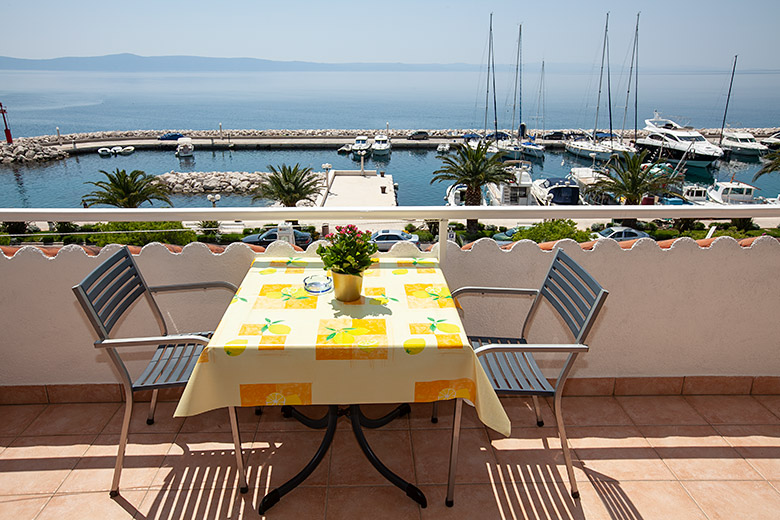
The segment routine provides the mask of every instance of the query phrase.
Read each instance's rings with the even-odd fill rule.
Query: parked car
[[[261,234],[255,234],[246,236],[242,238],[242,242],[255,245],[266,247],[278,239],[278,228],[272,228]],[[310,233],[297,230],[293,230],[296,245],[304,249],[312,243],[312,237]]]
[[[651,236],[644,232],[629,227],[619,226],[614,226],[612,227],[608,227],[597,233],[592,233],[591,238],[595,240],[606,239],[610,238],[619,242],[643,238],[648,238]]]
[[[379,251],[389,251],[394,244],[407,241],[412,243],[419,248],[419,237],[415,234],[410,234],[401,230],[382,230],[373,233],[371,239],[377,246]]]
[[[565,140],[568,138],[567,134],[561,131],[553,131],[555,132],[550,132],[542,136],[542,139],[547,140]]]
[[[416,131],[409,135],[407,139],[410,140],[428,140],[429,136],[428,132],[424,131]]]
[[[169,132],[158,136],[157,140],[168,140],[175,141],[179,139],[180,138],[185,137],[183,134],[175,132]]]
[[[504,242],[512,242],[514,234],[515,234],[522,229],[527,229],[529,226],[520,226],[512,228],[505,230],[507,231],[497,233],[492,236],[493,239],[499,243]]]

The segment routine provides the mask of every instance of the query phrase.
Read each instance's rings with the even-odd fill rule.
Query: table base
[[[313,472],[323,459],[332,442],[335,435],[337,420],[340,415],[346,415],[350,416],[353,432],[357,441],[366,457],[382,476],[403,491],[423,508],[427,507],[427,500],[424,494],[415,486],[407,482],[394,473],[382,463],[370,447],[361,428],[377,428],[387,424],[396,418],[410,413],[411,409],[408,404],[402,404],[386,415],[377,419],[368,418],[362,412],[359,405],[351,405],[347,408],[339,409],[338,405],[329,405],[327,414],[321,418],[311,418],[300,412],[291,406],[282,406],[282,414],[286,417],[292,417],[308,427],[315,429],[326,429],[325,435],[322,442],[314,456],[300,472],[288,481],[268,493],[261,501],[258,509],[261,515],[265,513],[285,495],[299,485]]]

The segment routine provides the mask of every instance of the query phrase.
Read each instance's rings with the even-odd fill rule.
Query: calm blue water
[[[299,151],[195,151],[194,162],[180,162],[172,152],[138,151],[132,155],[105,158],[92,154],[71,157],[66,160],[33,167],[0,167],[0,207],[79,207],[82,197],[94,188],[84,182],[105,179],[99,170],[111,171],[117,168],[129,170],[139,169],[152,174],[160,174],[172,171],[267,171],[267,165],[293,164],[297,163],[321,171],[322,163],[331,163],[335,169],[359,169],[359,163],[334,151]],[[384,170],[399,184],[398,199],[399,205],[443,205],[447,185],[442,183],[430,184],[432,173],[442,165],[435,151],[396,151],[387,160],[377,161],[368,158],[365,168]],[[727,179],[734,175],[735,179],[750,183],[760,164],[732,161],[722,165],[717,169],[689,169],[687,177],[692,181],[710,183],[714,178]],[[533,178],[565,176],[573,166],[587,166],[591,164],[562,153],[547,153],[542,161],[533,164]],[[754,183],[762,189],[760,195],[773,196],[780,192],[780,175],[769,173]],[[205,195],[174,195],[172,199],[175,207],[210,207]],[[250,196],[224,195],[218,205],[233,207],[252,205]]]
[[[15,137],[60,133],[147,129],[164,130],[217,129],[221,122],[224,129],[384,129],[387,122],[395,129],[483,128],[485,120],[485,76],[477,72],[411,72],[131,73],[0,71],[0,100],[8,110],[9,124]],[[92,190],[85,182],[103,179],[98,170],[137,169],[156,174],[172,171],[263,171],[269,164],[298,163],[319,170],[326,161],[337,168],[356,168],[354,161],[327,151],[279,151],[197,152],[194,166],[181,165],[171,152],[137,152],[130,156],[105,159],[91,155],[33,167],[0,167],[0,207],[77,207],[83,195]],[[640,74],[639,95],[639,127],[655,108],[669,118],[698,127],[721,127],[730,71],[719,74]],[[525,73],[522,105],[523,119],[530,128],[592,128],[595,120],[597,78],[596,74],[571,74],[548,67],[544,91],[544,110],[538,109],[539,75]],[[774,127],[780,125],[780,73],[736,75],[728,120],[733,127]],[[441,165],[434,152],[394,152],[388,163],[368,163],[367,168],[385,169],[400,184],[399,205],[441,205],[446,186],[429,184],[431,173]],[[714,171],[688,172],[696,180],[707,182],[716,177],[749,181],[760,165],[732,162]],[[509,72],[497,76],[498,125],[503,128],[511,127],[513,74]],[[535,166],[534,176],[560,176],[568,171],[574,159],[549,153],[544,162]],[[621,128],[625,102],[625,80],[615,73],[613,77],[613,127]],[[757,183],[766,197],[780,192],[780,175],[767,175]],[[175,196],[175,206],[209,206],[204,196]],[[249,197],[223,197],[221,206],[249,205]],[[598,126],[608,127],[605,91]],[[631,113],[626,128],[634,127]]]

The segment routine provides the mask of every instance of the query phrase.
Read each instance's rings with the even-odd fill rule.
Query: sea
[[[614,76],[609,89],[604,85],[598,102],[598,73],[572,73],[549,66],[543,79],[526,72],[520,89],[523,95],[515,96],[513,71],[497,73],[494,113],[492,93],[487,95],[485,72],[330,72],[128,73],[0,70],[0,101],[7,110],[8,123],[14,137],[75,133],[82,132],[149,129],[163,131],[254,129],[365,129],[369,135],[386,129],[473,129],[518,127],[521,120],[534,130],[609,128],[610,111],[613,129],[634,129],[634,96],[635,92],[639,127],[658,110],[662,116],[699,128],[720,128],[723,121],[731,71],[640,74],[638,86],[633,86],[627,103],[626,77]],[[99,170],[138,169],[154,175],[173,171],[267,171],[268,165],[297,164],[319,170],[324,162],[342,170],[360,167],[350,158],[325,150],[235,151],[196,151],[194,161],[182,163],[171,152],[137,151],[133,155],[107,158],[87,154],[45,164],[0,166],[0,207],[78,207],[94,181],[104,178]],[[727,126],[755,128],[780,126],[780,71],[736,74],[726,120]],[[443,205],[446,185],[429,182],[441,162],[434,151],[395,151],[384,161],[367,160],[366,168],[385,170],[399,186],[398,205]],[[706,169],[688,171],[692,180],[704,183],[733,178],[749,183],[762,163],[731,160]],[[589,165],[565,154],[548,152],[543,160],[533,164],[533,177],[563,177],[572,166]],[[780,174],[768,174],[755,181],[762,196],[775,197],[780,191]],[[209,207],[204,195],[177,195],[172,199],[176,207]],[[232,195],[221,198],[220,206],[249,206],[251,198]]]

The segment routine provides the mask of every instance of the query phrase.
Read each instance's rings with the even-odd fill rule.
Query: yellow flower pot
[[[362,275],[356,275],[344,274],[332,272],[335,298],[340,301],[347,302],[351,302],[360,299],[361,295],[363,276]]]

